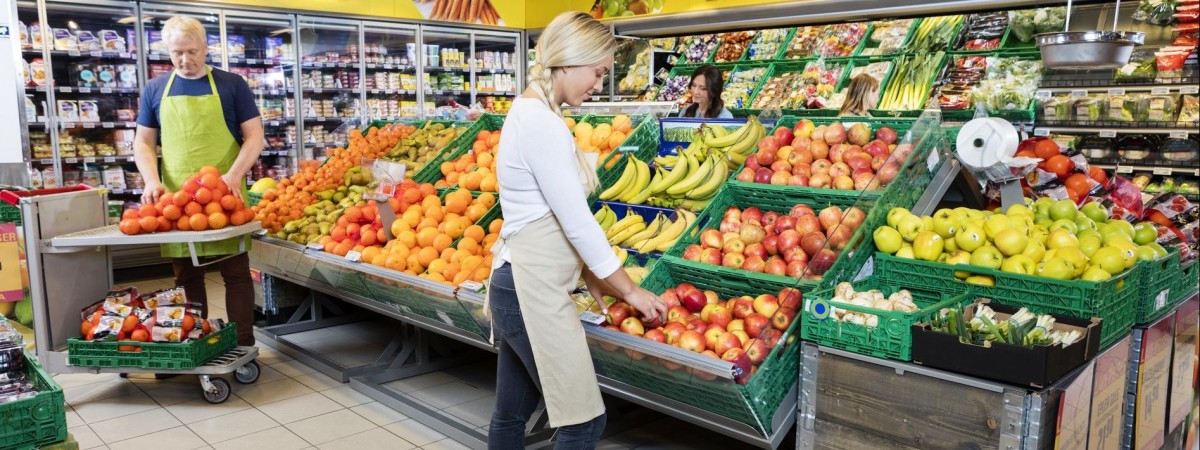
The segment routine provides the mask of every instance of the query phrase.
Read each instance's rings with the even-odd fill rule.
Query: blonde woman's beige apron
[[[569,294],[577,287],[583,263],[553,214],[549,214],[527,225],[511,236],[499,239],[493,249],[495,255],[507,246],[517,296],[534,357],[540,385],[552,428],[587,422],[605,412],[584,332],[574,303]],[[580,174],[586,193],[592,193],[598,184],[593,165],[581,152],[576,152],[576,169]],[[491,312],[486,304],[485,311]]]

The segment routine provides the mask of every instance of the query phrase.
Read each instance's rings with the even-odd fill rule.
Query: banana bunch
[[[624,218],[606,227],[601,223],[606,232],[606,237],[616,252],[620,247],[631,248],[639,253],[664,252],[671,247],[696,219],[696,214],[683,209],[676,209],[677,218],[673,221],[661,212],[649,223],[640,215],[631,210],[627,212]],[[606,217],[615,219],[615,215],[605,204],[597,214],[605,213]]]
[[[629,256],[628,252],[621,248],[617,246],[611,246],[614,253],[618,258],[621,266],[624,266]]]
[[[727,132],[724,128],[719,126],[703,127],[703,145],[708,148],[722,155],[730,170],[735,170],[741,166],[747,157],[756,152],[758,143],[768,132],[764,126],[758,121],[756,116],[750,116],[745,125],[733,132]]]
[[[616,213],[611,209],[607,203],[602,203],[602,208],[593,215],[599,225],[600,224],[602,230],[609,230],[617,221]]]

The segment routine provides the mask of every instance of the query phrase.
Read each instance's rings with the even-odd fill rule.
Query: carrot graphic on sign
[[[433,20],[472,23],[480,23],[486,25],[500,25],[501,17],[489,0],[414,0],[418,7],[427,6],[432,2],[432,10],[426,14],[427,18]]]

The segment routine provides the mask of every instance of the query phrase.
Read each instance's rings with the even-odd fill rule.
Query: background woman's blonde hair
[[[554,69],[573,66],[585,66],[598,64],[615,52],[617,44],[609,28],[586,13],[577,11],[560,14],[546,28],[538,39],[535,63],[529,73],[529,85],[555,113],[561,114],[560,103],[554,101],[553,78]]]
[[[191,17],[183,16],[175,16],[165,21],[162,31],[163,41],[169,42],[179,38],[186,37],[194,40],[207,49],[207,34],[202,24],[197,20]]]
[[[880,83],[875,77],[864,73],[857,76],[852,80],[848,88],[847,95],[840,110],[840,114],[862,114],[866,113],[866,106],[871,95],[877,96]]]

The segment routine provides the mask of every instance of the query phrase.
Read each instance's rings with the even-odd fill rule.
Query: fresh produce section
[[[229,192],[229,188],[222,179],[217,167],[207,166],[183,182],[180,191],[162,194],[156,203],[125,211],[119,224],[120,231],[127,235],[174,231],[204,231],[210,229],[217,230],[230,226],[240,226],[254,219],[254,212],[246,208],[242,200]]]
[[[912,144],[895,145],[899,137],[895,129],[885,126],[873,132],[867,123],[855,123],[848,128],[840,122],[817,126],[812,120],[802,119],[792,128],[778,127],[772,135],[759,140],[758,151],[752,158],[748,158],[735,179],[740,182],[831,189],[846,191],[875,191],[885,189],[899,173],[900,167],[912,153]]]

